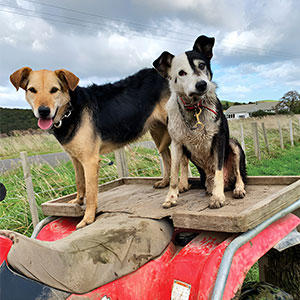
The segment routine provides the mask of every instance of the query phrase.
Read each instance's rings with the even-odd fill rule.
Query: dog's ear
[[[201,53],[205,55],[209,60],[213,57],[213,53],[212,50],[215,42],[215,38],[213,37],[209,37],[202,35],[196,39],[196,40],[193,47],[193,50]]]
[[[166,51],[164,51],[153,63],[154,68],[165,78],[168,78],[169,76],[169,70],[171,66],[172,59],[174,58],[174,55]]]
[[[79,78],[71,72],[64,69],[58,69],[60,70],[56,70],[55,73],[57,76],[67,88],[73,91],[74,91],[77,86],[79,82]]]
[[[24,67],[20,69],[14,72],[14,73],[10,75],[10,80],[11,82],[17,90],[21,87],[21,88],[25,90],[28,82],[28,77],[32,69],[28,67]]]

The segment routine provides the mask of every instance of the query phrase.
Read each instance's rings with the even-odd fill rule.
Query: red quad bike
[[[259,260],[260,276],[265,280],[280,286],[285,291],[293,295],[294,299],[300,299],[299,282],[293,283],[293,267],[299,279],[300,266],[299,254],[300,234],[297,230],[300,220],[295,214],[300,207],[300,180],[294,182],[282,190],[276,200],[281,207],[270,217],[244,233],[231,233],[194,229],[190,226],[178,227],[181,219],[174,213],[171,221],[167,218],[160,220],[141,217],[132,217],[129,213],[119,212],[104,212],[97,218],[96,222],[80,230],[75,230],[80,219],[73,217],[47,217],[36,226],[31,238],[7,231],[0,231],[0,300],[87,299],[123,300],[130,299],[178,299],[182,300],[193,299],[239,299],[242,284],[249,269]],[[113,196],[119,186],[111,190],[109,196]],[[285,282],[283,272],[290,274]],[[131,178],[132,191],[135,187]],[[105,199],[105,191],[100,196]],[[281,286],[288,282],[291,286]],[[209,213],[218,213],[216,209]],[[189,221],[195,217],[189,215]],[[289,199],[287,206],[285,196]],[[126,179],[120,179],[126,184]]]

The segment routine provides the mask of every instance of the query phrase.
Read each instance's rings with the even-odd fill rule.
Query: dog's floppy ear
[[[171,66],[172,59],[174,58],[174,55],[166,51],[164,51],[153,63],[154,68],[165,78],[167,78],[169,77],[168,73]]]
[[[20,87],[25,90],[28,81],[28,77],[32,69],[28,67],[24,67],[20,69],[14,72],[14,73],[10,75],[10,80],[16,89],[17,91]]]
[[[193,50],[201,53],[205,55],[209,60],[213,57],[213,53],[212,50],[215,42],[215,38],[213,37],[208,37],[204,35],[200,35],[196,40],[193,47]]]
[[[56,70],[55,73],[57,76],[67,88],[73,91],[74,91],[77,86],[79,82],[79,78],[71,72],[64,69],[58,69],[60,70]]]

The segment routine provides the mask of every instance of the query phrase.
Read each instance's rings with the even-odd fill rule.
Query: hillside
[[[20,130],[37,129],[37,120],[34,116],[32,110],[28,109],[17,109],[1,108],[0,106],[0,134],[7,133],[5,134],[9,133],[14,130]]]
[[[17,109],[1,108],[0,106],[0,134],[7,134],[14,130],[20,130],[37,129],[37,120],[30,109]],[[247,104],[245,103],[233,102],[231,101],[223,100],[221,101],[224,110],[228,109],[231,105]],[[275,101],[273,100],[260,100],[258,102]]]

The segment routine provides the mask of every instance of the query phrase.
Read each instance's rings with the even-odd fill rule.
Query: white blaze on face
[[[206,65],[202,71],[199,66],[201,64],[205,64],[204,60],[198,59],[194,59],[193,62],[195,66],[196,70],[194,71],[185,52],[182,54],[177,56],[173,58],[172,63],[169,74],[171,78],[170,81],[170,86],[171,90],[182,96],[189,97],[194,93],[200,92],[196,88],[196,84],[202,80],[207,83],[207,91],[214,90],[215,86],[210,80],[210,75],[207,69]]]

